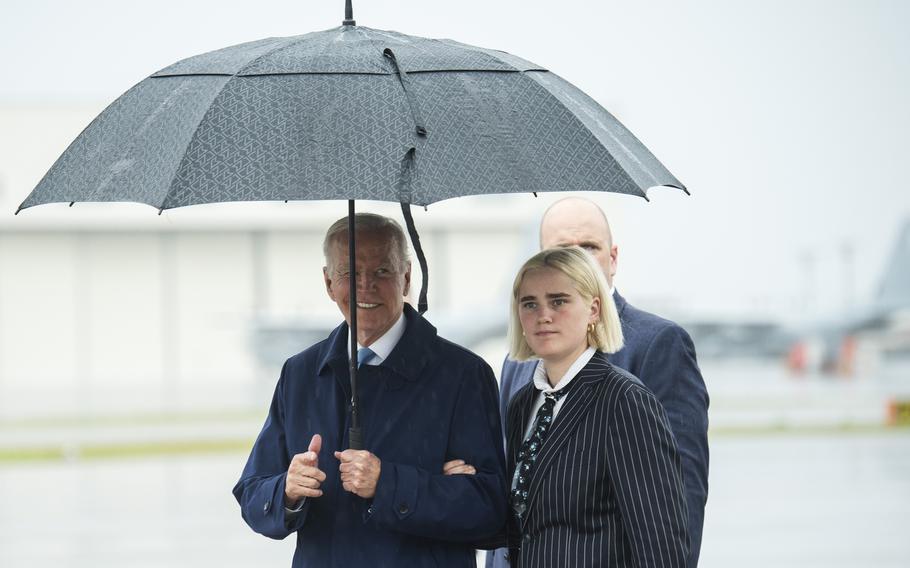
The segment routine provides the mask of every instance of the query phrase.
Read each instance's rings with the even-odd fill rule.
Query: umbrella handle
[[[349,427],[349,438],[348,449],[359,450],[365,449],[363,447],[362,433],[361,428],[357,427]]]

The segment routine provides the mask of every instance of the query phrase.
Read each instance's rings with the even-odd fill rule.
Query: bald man
[[[609,356],[609,361],[637,376],[657,397],[665,409],[676,439],[682,463],[688,515],[688,528],[690,536],[690,553],[687,564],[690,568],[698,565],[705,505],[707,499],[709,454],[707,436],[709,398],[697,362],[693,343],[687,332],[677,324],[632,306],[612,287],[617,268],[618,247],[614,244],[606,216],[596,204],[586,199],[570,197],[556,202],[545,213],[541,222],[540,237],[541,248],[579,246],[587,250],[597,259],[611,288],[621,322],[625,345],[621,350]],[[510,398],[532,379],[537,361],[518,362],[505,359],[501,375],[500,394],[501,415],[506,416]],[[504,549],[488,553],[487,566],[508,567]]]

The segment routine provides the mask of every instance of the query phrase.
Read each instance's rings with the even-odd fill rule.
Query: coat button
[[[401,503],[398,507],[398,512],[403,515],[408,513],[409,512],[409,508],[407,504],[405,503]]]
[[[268,514],[270,510],[271,506],[271,501],[266,501],[263,507],[263,512],[264,514]]]
[[[522,538],[524,542],[529,542],[531,539],[531,535],[526,533],[526,534],[523,535]]]

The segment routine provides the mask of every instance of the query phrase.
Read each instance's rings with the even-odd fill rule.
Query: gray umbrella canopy
[[[423,205],[462,195],[547,191],[609,191],[642,196],[652,186],[683,187],[625,127],[591,98],[555,74],[510,54],[446,40],[427,39],[351,25],[289,38],[268,38],[185,59],[150,76],[118,98],[80,134],[19,208],[54,202],[140,202],[162,209],[212,202],[279,200],[342,199],[384,200]]]

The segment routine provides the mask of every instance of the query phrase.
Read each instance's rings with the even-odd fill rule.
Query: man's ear
[[[617,271],[618,250],[618,246],[614,244],[611,246],[610,253],[610,274],[611,282]]]
[[[332,281],[329,275],[328,267],[323,266],[323,272],[324,280],[328,296],[334,301],[337,301],[332,290],[331,285]]]
[[[408,296],[410,290],[411,274],[411,263],[409,260],[406,264],[406,268],[404,276],[405,284],[403,294],[404,298]]]

